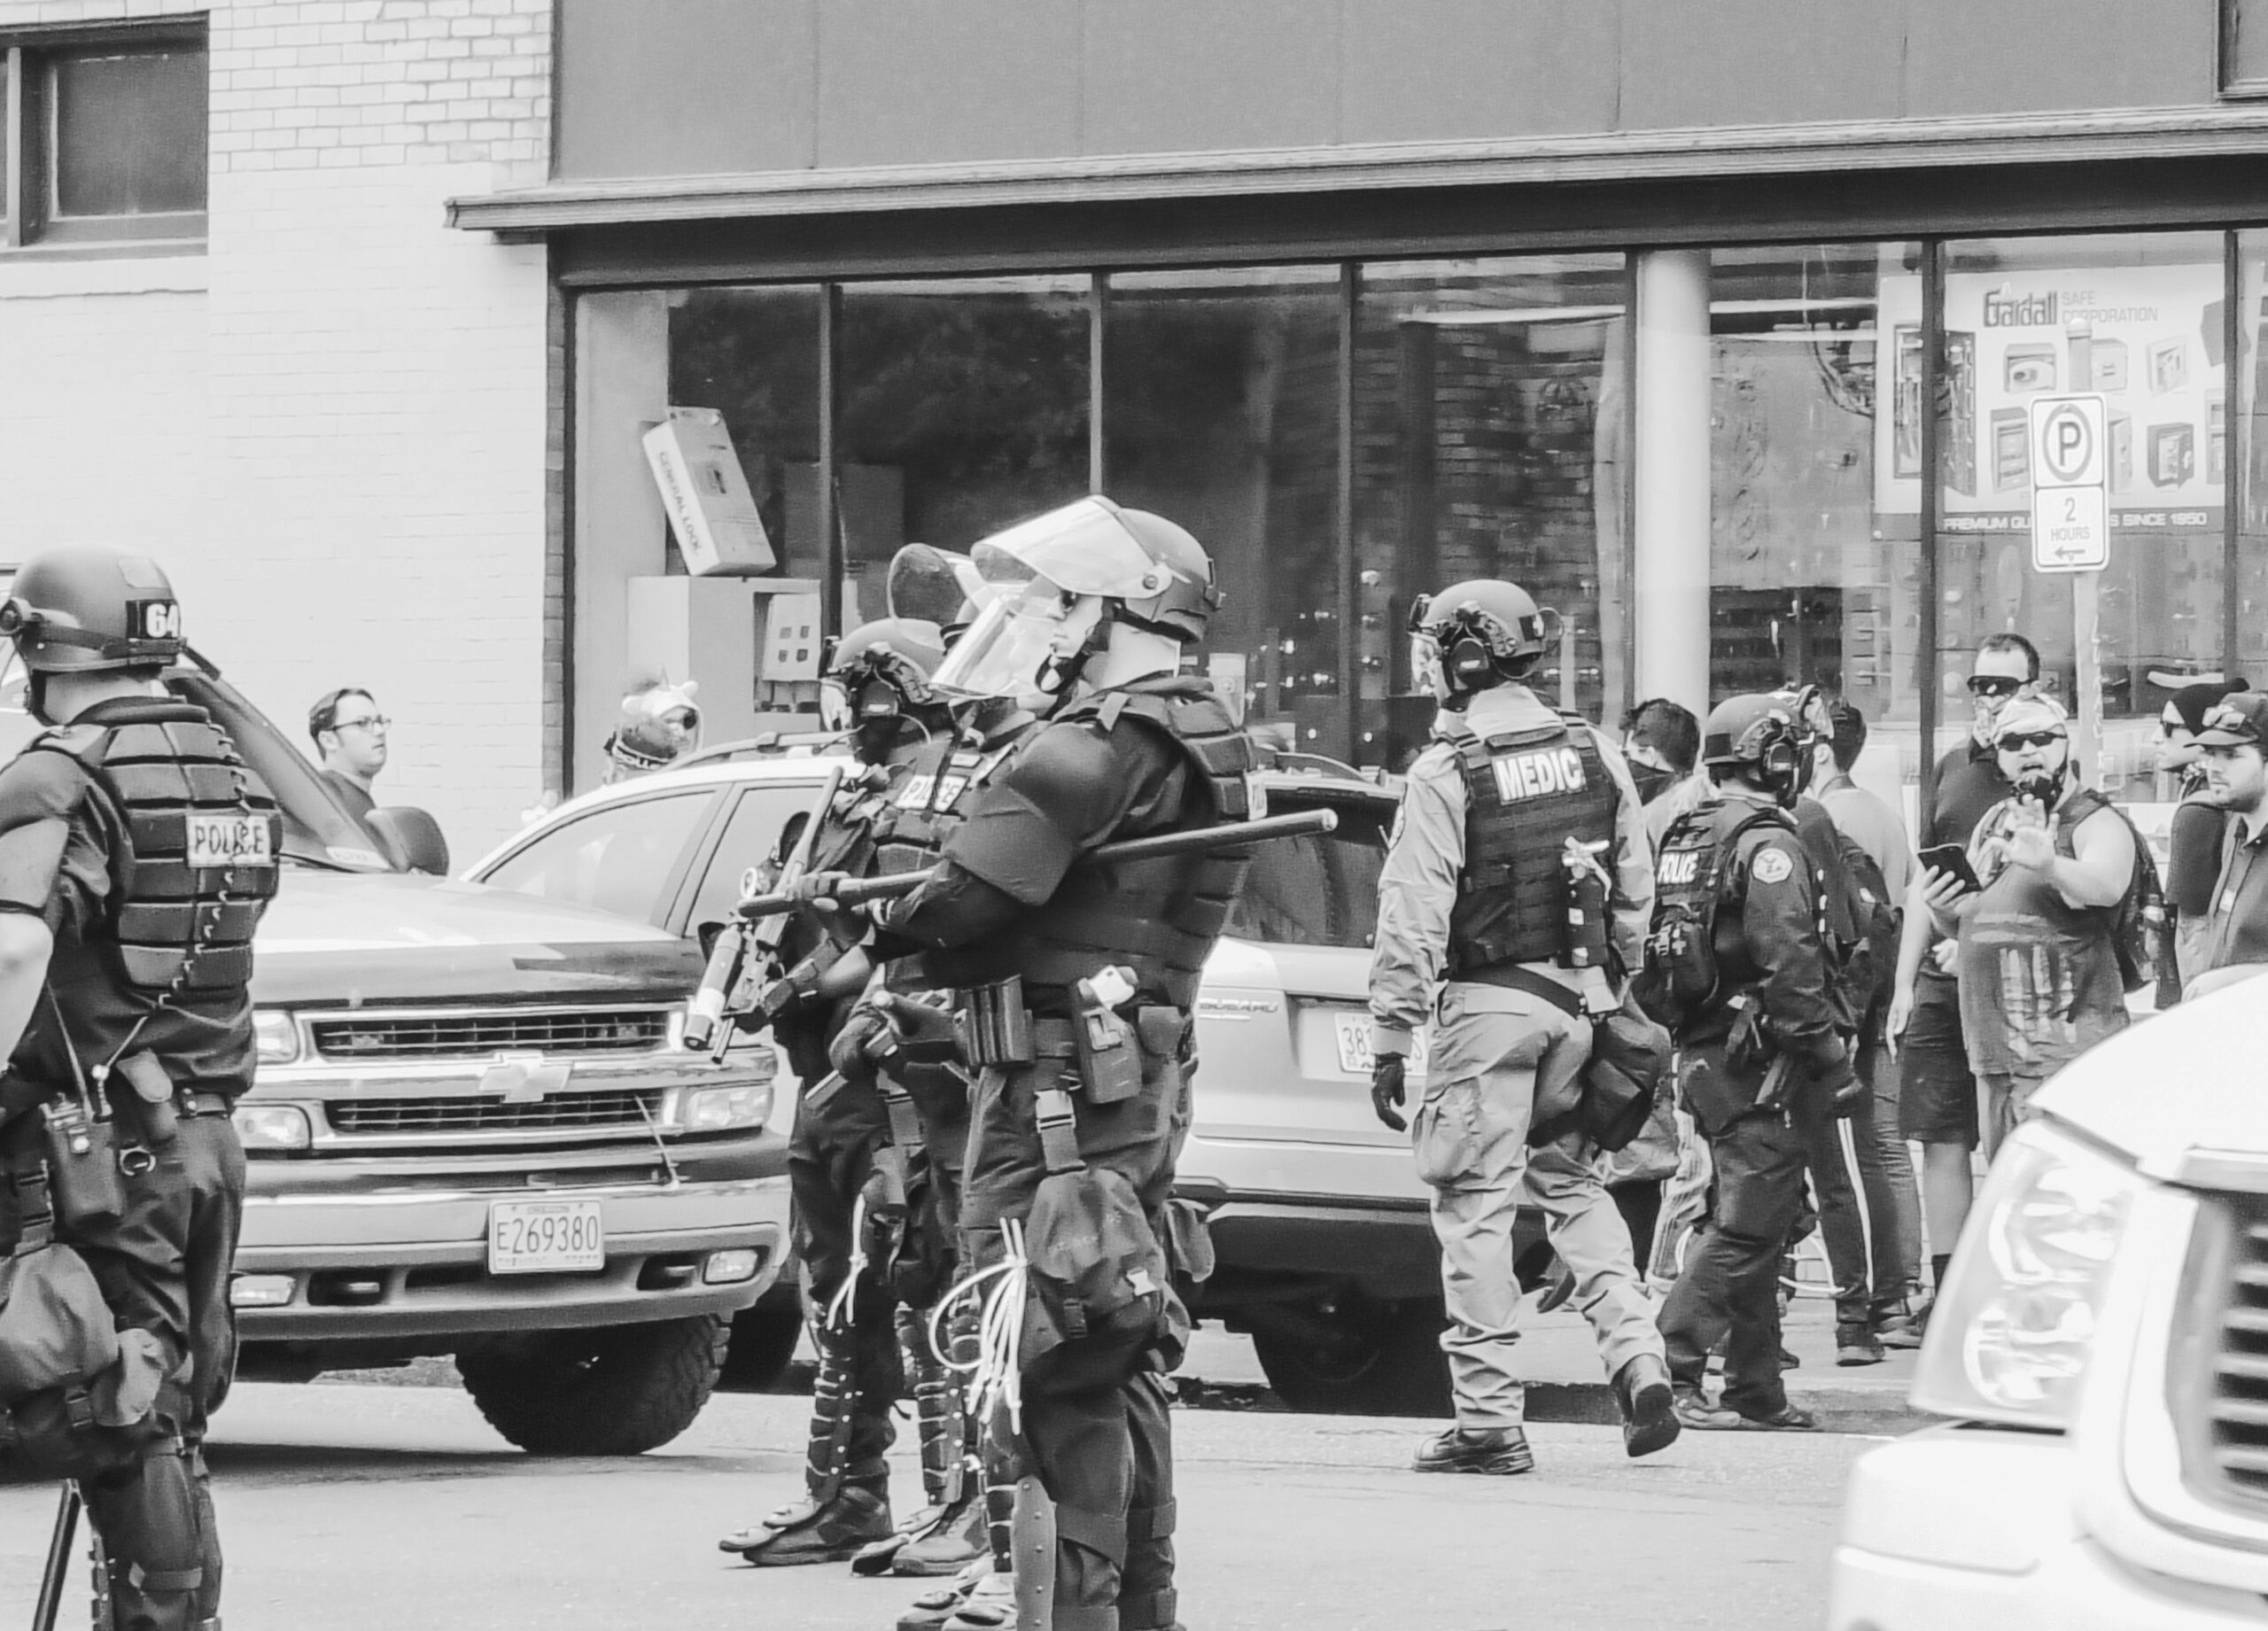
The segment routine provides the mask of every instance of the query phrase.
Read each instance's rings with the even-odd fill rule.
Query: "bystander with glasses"
[[[2174,792],[2178,803],[2167,829],[2169,858],[2164,884],[2171,944],[2180,982],[2186,984],[2204,970],[2202,957],[2206,919],[2221,863],[2225,812],[2208,790],[2203,751],[2197,740],[2206,713],[2233,693],[2249,688],[2241,679],[2232,683],[2215,681],[2187,686],[2176,692],[2161,712],[2156,768],[2177,778]]]
[[[388,760],[390,721],[378,709],[369,691],[350,686],[324,694],[309,711],[309,733],[318,753],[322,779],[359,823],[375,809],[374,781]]]
[[[2268,962],[2268,763],[2264,763],[2264,742],[2268,742],[2268,695],[2246,693],[2229,695],[2202,715],[2197,738],[2206,780],[2206,796],[2226,815],[2218,870],[2201,924],[2195,975],[2184,971],[2193,995],[2249,976]]]

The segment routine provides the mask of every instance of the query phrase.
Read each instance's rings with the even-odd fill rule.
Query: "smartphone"
[[[1983,887],[1969,861],[1964,845],[1948,843],[1922,850],[1917,858],[1922,867],[1952,874],[1961,882],[1965,892],[1977,892]]]

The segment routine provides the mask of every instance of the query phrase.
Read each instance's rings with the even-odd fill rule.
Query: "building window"
[[[1501,578],[1520,584],[1550,615],[1553,642],[1534,670],[1534,687],[1548,702],[1617,724],[1625,709],[1630,598],[1627,516],[1629,275],[1624,256],[1613,252],[1364,265],[1355,320],[1353,478],[1358,574],[1360,759],[1400,769],[1426,741],[1436,703],[1410,674],[1406,624],[1413,600],[1464,579]]]
[[[9,247],[202,238],[206,220],[208,57],[202,37],[116,32],[20,36],[6,43],[5,118],[0,120],[0,150],[19,155],[5,167],[5,243]]]
[[[1184,525],[1208,549],[1224,599],[1208,630],[1207,663],[1224,692],[1243,699],[1247,723],[1283,746],[1346,754],[1337,558],[1340,272],[1332,267],[1113,275],[1105,307],[1102,406],[1106,492],[1126,505],[1155,511]]]
[[[2001,629],[2023,633],[2042,653],[2042,687],[2074,711],[2085,730],[2102,721],[2092,780],[2115,797],[2147,796],[2155,721],[2175,689],[2222,671],[2228,381],[2224,236],[2201,233],[1953,241],[1945,245],[1945,377],[1940,385],[1938,683],[1948,722],[1968,712],[1962,682],[1977,641]],[[2109,563],[2094,574],[2036,570],[2032,534],[2032,400],[2072,393],[2101,398],[2107,442],[2103,464]]]
[[[2262,0],[2221,0],[2218,73],[2219,88],[2223,97],[2268,97],[2268,4]]]

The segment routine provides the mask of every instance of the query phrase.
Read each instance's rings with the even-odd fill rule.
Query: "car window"
[[[711,801],[711,789],[704,789],[606,806],[567,821],[506,858],[482,880],[492,886],[554,900],[586,905],[657,924],[666,909],[662,895]]]
[[[1377,925],[1379,879],[1387,851],[1391,807],[1371,800],[1326,801],[1290,797],[1270,789],[1270,814],[1286,813],[1325,803],[1338,813],[1339,825],[1332,834],[1258,844],[1247,882],[1227,921],[1225,933],[1246,939],[1289,944],[1363,948],[1370,946]]]
[[[792,817],[810,812],[820,791],[816,784],[756,785],[743,789],[708,865],[688,920],[688,929],[723,920],[741,897],[742,874],[750,867],[775,855],[783,827]]]

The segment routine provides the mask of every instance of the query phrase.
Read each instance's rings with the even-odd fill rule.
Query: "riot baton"
[[[63,1487],[35,1610],[32,1631],[56,1631],[60,1608],[71,1564],[71,1553],[82,1506],[82,1496],[75,1482],[66,1480]]]
[[[1319,809],[1152,835],[1101,845],[1081,858],[1085,863],[1115,865],[1240,848],[1264,842],[1330,834],[1338,824],[1335,811]],[[842,906],[911,895],[936,874],[929,869],[865,879],[847,880],[827,898]],[[784,915],[810,902],[783,893],[751,897],[740,903],[736,912],[745,920],[757,920]]]

